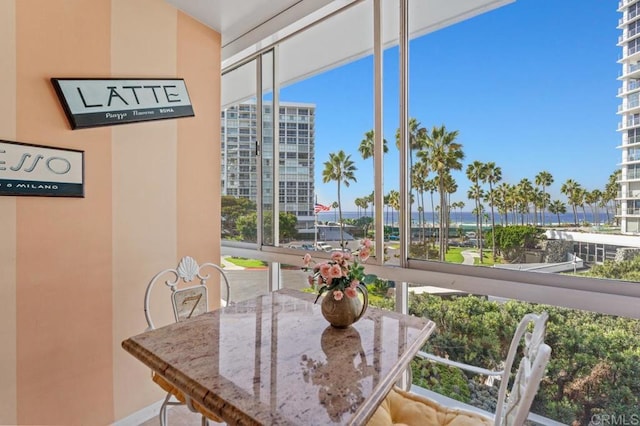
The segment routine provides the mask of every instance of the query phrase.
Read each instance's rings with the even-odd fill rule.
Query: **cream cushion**
[[[436,425],[443,426],[452,426],[493,425],[494,423],[492,419],[470,411],[443,406],[427,398],[411,393],[405,392],[397,388],[393,388],[378,408],[368,423],[368,426],[386,426],[393,425],[426,426]]]

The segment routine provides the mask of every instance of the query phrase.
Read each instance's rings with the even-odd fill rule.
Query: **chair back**
[[[208,291],[207,282],[211,277],[210,272],[215,272],[219,274],[221,287],[221,305],[225,306],[229,303],[230,289],[228,278],[220,266],[209,262],[199,265],[193,257],[185,256],[180,261],[176,268],[170,268],[159,272],[152,278],[147,287],[144,300],[144,311],[149,330],[155,328],[151,315],[150,306],[151,292],[156,282],[165,276],[169,277],[163,282],[171,291],[171,301],[175,321],[180,322],[208,311]],[[179,288],[179,284],[188,284],[195,280],[197,284]]]
[[[495,426],[523,425],[528,415],[531,405],[544,375],[546,366],[550,358],[551,348],[544,342],[548,314],[544,312],[540,314],[528,314],[523,317],[515,332],[510,346],[501,380],[495,416]],[[524,340],[524,349],[515,378],[508,396],[507,391],[512,367],[519,347],[522,340]],[[530,333],[526,328],[533,322],[533,329]]]

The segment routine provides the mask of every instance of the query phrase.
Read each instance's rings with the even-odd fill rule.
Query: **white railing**
[[[418,285],[431,286],[471,293],[489,295],[516,300],[590,311],[606,314],[640,319],[640,284],[608,279],[599,279],[578,277],[567,275],[479,267],[439,262],[410,260],[407,268],[391,265],[380,265],[366,264],[367,273],[371,273],[385,279],[392,279],[397,283],[406,282]],[[225,242],[223,248],[224,254],[292,265],[300,264],[300,251],[271,247],[265,247],[261,250],[250,248],[251,244],[241,243]],[[319,257],[324,255],[314,251],[314,256]]]

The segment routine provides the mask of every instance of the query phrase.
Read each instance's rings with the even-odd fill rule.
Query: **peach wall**
[[[149,370],[122,349],[120,343],[128,337],[140,333],[147,328],[142,309],[145,288],[151,277],[160,270],[177,266],[176,237],[176,175],[177,119],[113,127],[113,285],[114,310],[113,315],[113,341],[115,418],[121,418],[164,397],[158,386],[151,382]],[[113,0],[112,21],[111,72],[113,76],[176,77],[176,10],[166,3],[155,0]],[[170,317],[169,293],[161,286],[155,295],[164,296],[165,312]]]
[[[17,424],[16,396],[17,388],[16,370],[15,369],[17,353],[16,342],[16,246],[16,197],[0,197],[0,338],[0,384],[0,424]],[[0,77],[0,139],[15,140],[16,136],[16,116],[15,112],[16,88],[15,1],[0,1]]]
[[[163,394],[151,383],[148,369],[121,349],[121,341],[144,330],[143,297],[147,282],[158,269],[175,266],[180,257],[189,254],[200,260],[216,260],[219,254],[219,90],[220,35],[174,9],[163,0],[0,0],[0,139],[85,150],[85,198],[23,197],[0,197],[0,339],[0,424],[109,424],[161,399]],[[197,117],[98,128],[71,130],[49,78],[54,77],[181,77],[185,79]]]
[[[85,150],[85,198],[21,197],[17,199],[17,355],[17,389],[18,423],[23,424],[94,424],[110,422],[113,411],[113,391],[112,380],[111,337],[111,134],[109,128],[91,129],[81,132],[71,131],[48,78],[74,75],[89,76],[103,75],[109,68],[109,27],[110,3],[106,1],[82,1],[21,0],[16,2],[17,90],[17,137],[20,141]]]
[[[178,224],[178,253],[189,253],[200,262],[220,260],[220,245],[218,240],[210,238],[211,235],[219,236],[221,232],[220,226],[220,153],[220,82],[210,76],[220,76],[220,46],[220,36],[179,11],[178,16],[178,74],[184,77],[189,83],[188,89],[192,102],[195,106],[196,120],[182,120],[178,122]],[[214,294],[209,300],[219,306],[219,296]],[[199,146],[198,150],[191,149],[195,145]],[[200,40],[200,43],[192,43],[192,40]],[[193,192],[199,194],[194,199]]]

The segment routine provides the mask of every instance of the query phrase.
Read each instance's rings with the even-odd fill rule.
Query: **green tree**
[[[257,212],[253,211],[237,219],[237,227],[243,241],[252,242],[257,242]],[[282,241],[289,241],[298,237],[297,226],[297,216],[290,212],[279,212],[279,236]],[[267,235],[271,235],[272,231],[272,223],[273,211],[264,211],[264,231]]]
[[[297,217],[294,213],[290,212],[279,212],[279,236],[281,241],[290,241],[294,239],[298,238],[297,223]],[[266,223],[272,223],[271,221]],[[268,232],[271,230],[265,230]]]
[[[440,218],[439,227],[440,245],[439,250],[440,260],[444,262],[446,253],[448,229],[445,229],[447,215],[446,176],[452,170],[461,170],[462,166],[461,162],[464,158],[464,153],[462,149],[462,145],[456,141],[458,135],[458,131],[448,131],[443,124],[440,128],[434,126],[431,132],[427,132],[426,139],[426,149],[418,152],[418,156],[425,159],[430,169],[436,173],[438,177],[438,189],[440,197]]]
[[[324,184],[333,181],[337,182],[338,209],[340,221],[340,235],[341,247],[344,247],[343,228],[343,220],[341,204],[341,187],[343,183],[347,188],[351,181],[356,182],[355,174],[354,174],[357,168],[352,160],[350,155],[345,154],[345,153],[342,149],[337,153],[330,153],[328,161],[324,163],[324,169],[322,173]]]
[[[227,195],[223,195],[221,198],[222,233],[221,234],[233,237],[237,237],[239,234],[236,221],[241,217],[256,211],[256,203],[247,198],[237,197]]]
[[[542,229],[526,225],[514,225],[505,227],[497,226],[489,233],[496,235],[491,235],[491,238],[495,238],[497,250],[501,253],[504,259],[508,261],[515,262],[522,261],[526,250],[535,248],[544,236],[544,232]]]
[[[250,242],[257,242],[257,212],[253,212],[248,214],[237,218],[236,223],[237,231],[240,235],[243,241]]]

